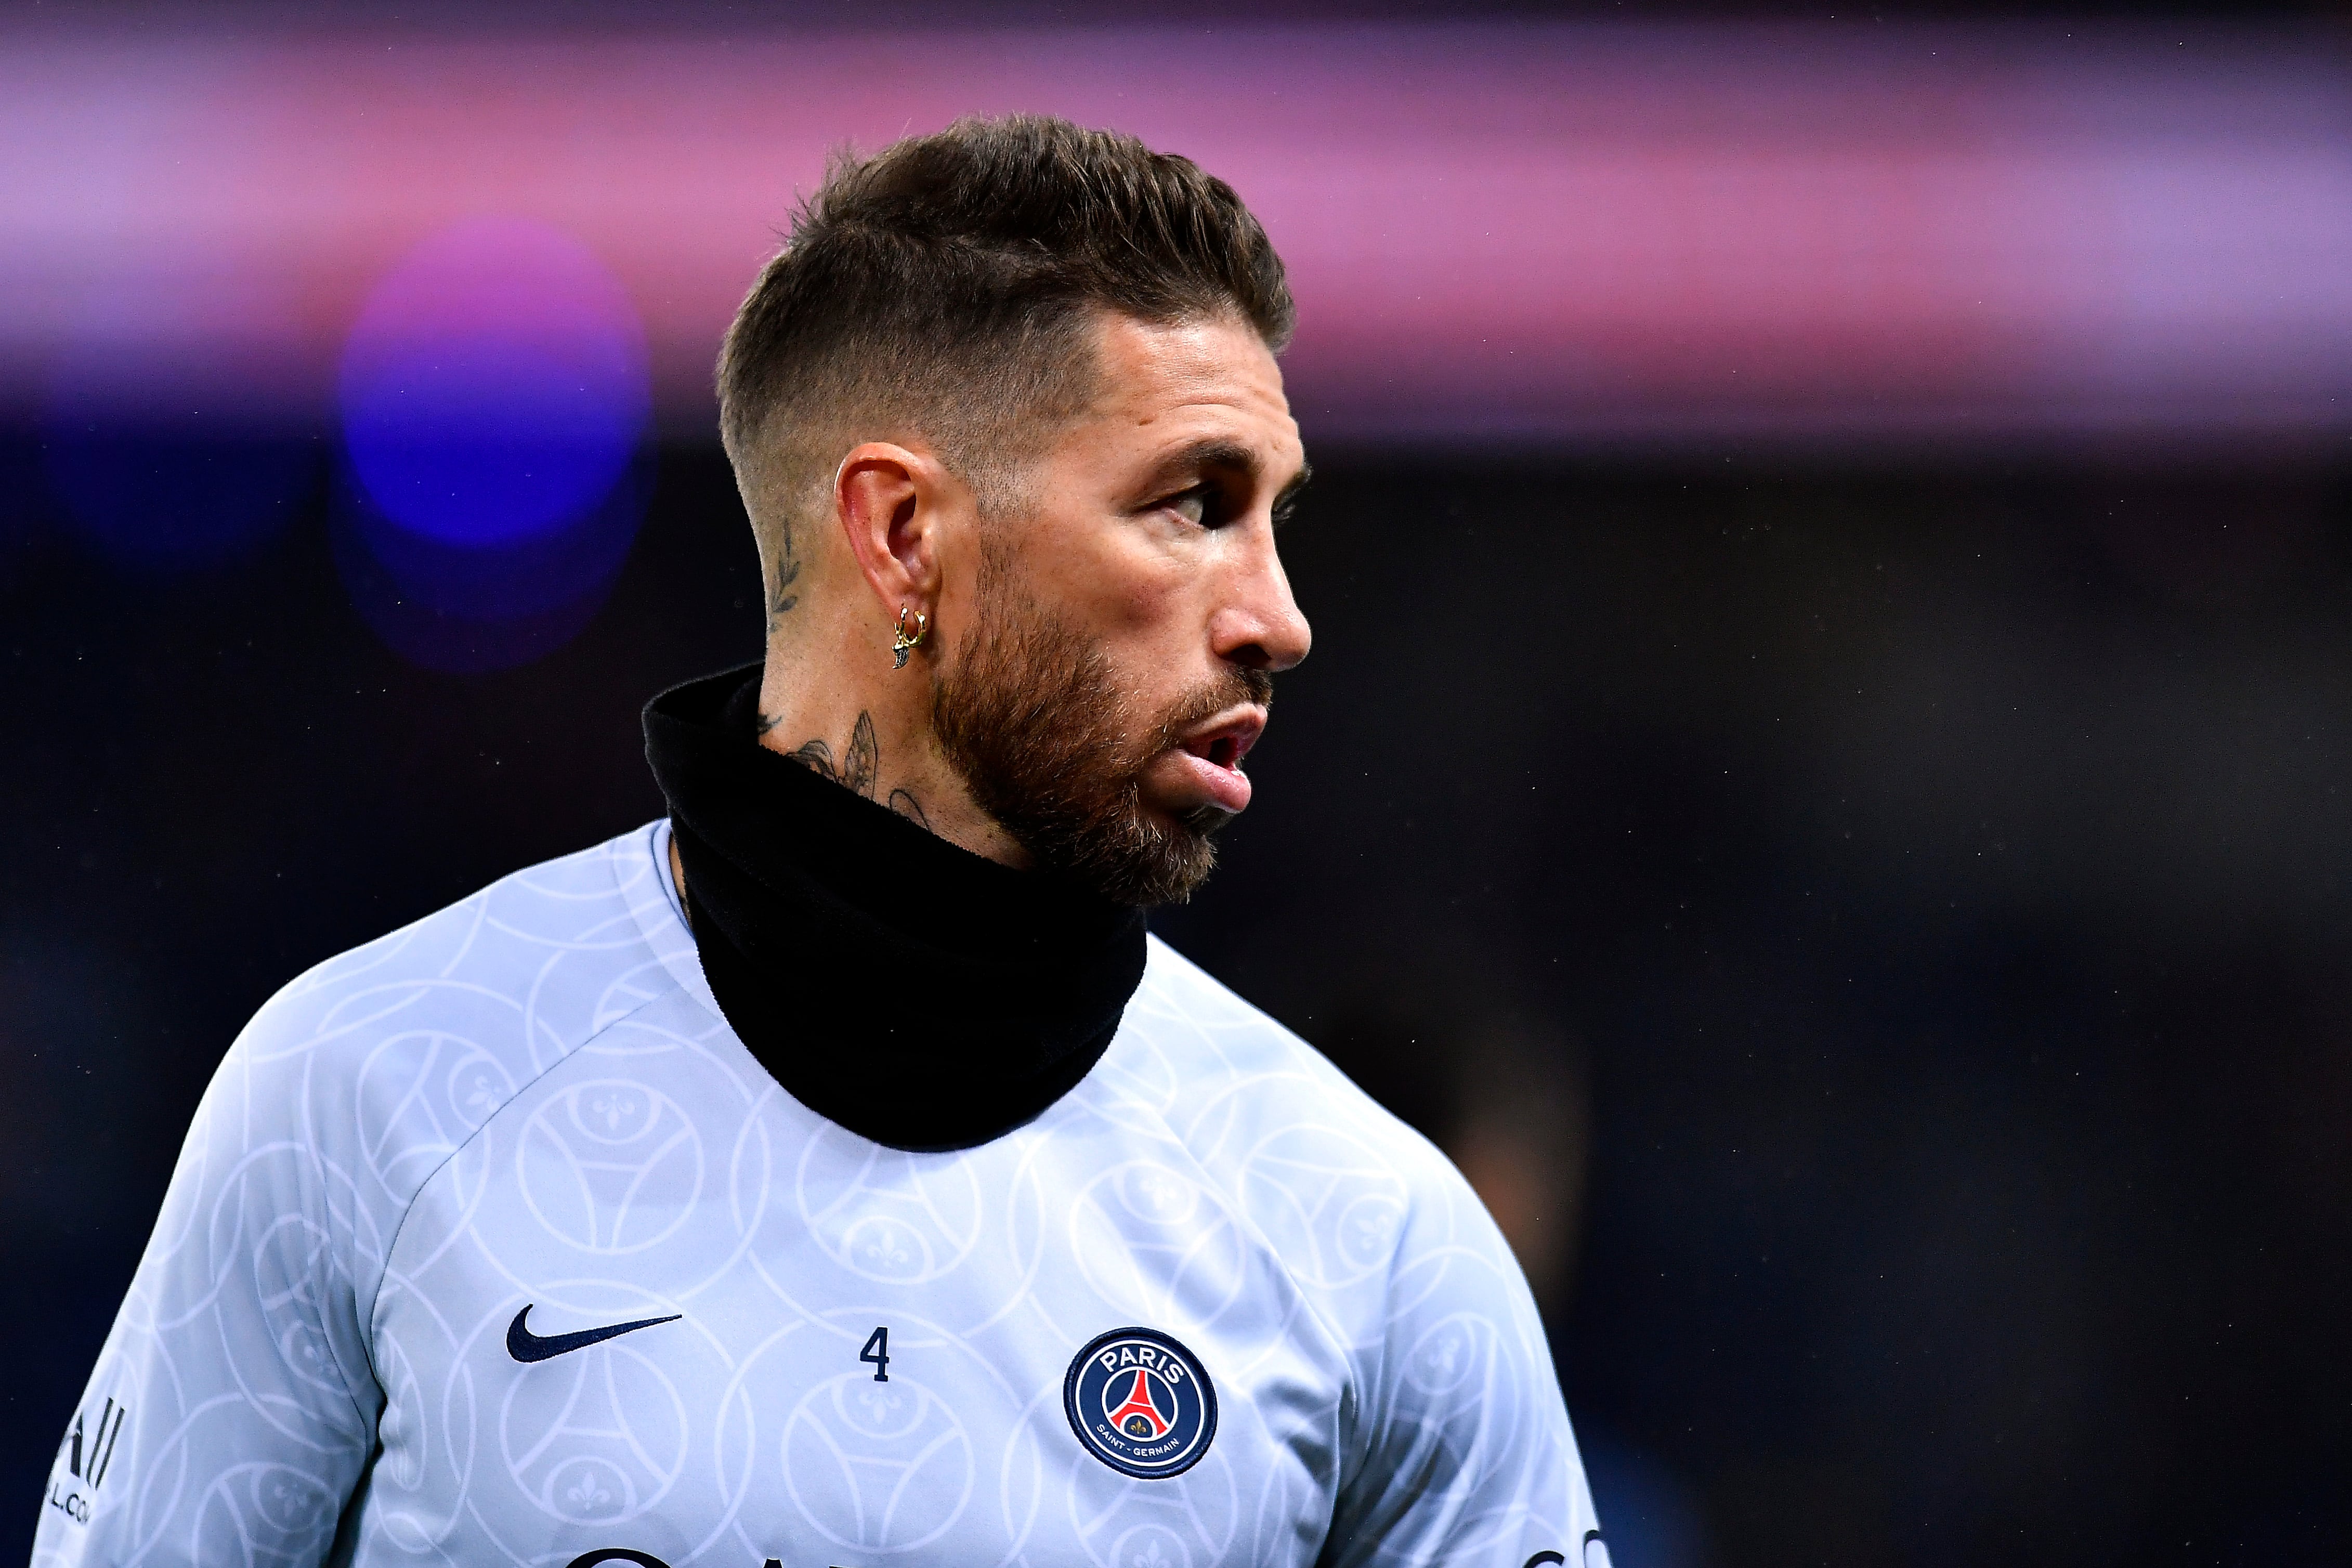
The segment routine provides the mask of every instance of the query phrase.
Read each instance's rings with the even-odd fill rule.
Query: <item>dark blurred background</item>
[[[1132,37],[1041,6],[989,38],[985,89],[928,88],[916,128],[1003,101],[1061,56],[1163,60],[1165,43],[1276,61],[1247,125],[1202,119],[1202,161],[1265,188],[1307,309],[1293,384],[1318,475],[1284,550],[1318,637],[1252,767],[1262,789],[1205,894],[1154,925],[1441,1142],[1480,1185],[1537,1283],[1613,1552],[1621,1566],[2352,1562],[2352,1373],[2342,1348],[2352,1202],[2352,34],[2326,10],[1981,18],[1958,8],[1759,32],[1753,14],[1669,12],[1631,30],[1566,12],[1321,8],[1216,42],[1163,6]],[[646,219],[605,189],[551,205],[534,163],[552,137],[592,171],[634,156],[601,111],[555,128],[478,95],[504,71],[560,101],[579,71],[625,83],[670,44],[629,9],[409,17],[141,8],[45,13],[0,34],[1,157],[18,210],[0,226],[0,664],[11,748],[0,914],[0,1556],[28,1543],[44,1472],[142,1244],[194,1100],[245,1017],[296,972],[530,864],[657,815],[635,712],[662,686],[758,654],[756,563],[698,379],[730,306],[835,128],[794,143],[771,187]],[[425,116],[440,86],[378,82],[369,157],[412,160],[409,189],[331,168],[305,188],[298,115],[332,121],[342,58],[404,50],[478,85]],[[1369,228],[1348,187],[1422,201],[1453,168],[1496,170],[1514,228],[1486,237],[1461,208]],[[1281,130],[1336,113],[1405,131],[1284,187]],[[691,11],[694,48],[807,37],[848,50],[839,16]],[[1142,66],[1072,107],[1194,152]],[[234,52],[289,89],[256,106],[206,79]],[[507,472],[552,453],[583,479],[551,497]],[[472,513],[402,500],[402,484],[477,499]],[[34,122],[102,79],[120,100]],[[899,7],[850,23],[935,27],[941,14]],[[1552,68],[1617,95],[1531,89]]]

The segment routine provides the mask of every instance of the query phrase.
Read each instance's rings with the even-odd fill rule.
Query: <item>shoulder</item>
[[[474,1131],[528,1083],[613,1025],[677,985],[659,939],[667,916],[651,827],[519,872],[386,936],[323,962],[294,980],[265,1004],[231,1048],[206,1104],[212,1117],[232,1110],[247,1125],[248,1141],[276,1130],[310,1148],[328,1183],[363,1207],[386,1199],[401,1205]]]
[[[1373,1330],[1391,1290],[1426,1258],[1457,1254],[1476,1261],[1475,1274],[1516,1280],[1507,1247],[1466,1181],[1431,1142],[1367,1095],[1309,1044],[1154,938],[1143,984],[1130,1005],[1119,1045],[1105,1058],[1106,1078],[1119,1094],[1153,1110],[1279,1253],[1292,1277],[1336,1319],[1351,1320],[1349,1338]]]
[[[1428,1141],[1370,1097],[1310,1044],[1154,936],[1142,982],[1128,1010],[1118,1048],[1105,1061],[1130,1092],[1152,1099],[1187,1142],[1198,1144],[1210,1129],[1310,1127],[1364,1144],[1369,1157],[1418,1183],[1456,1180],[1451,1166]]]

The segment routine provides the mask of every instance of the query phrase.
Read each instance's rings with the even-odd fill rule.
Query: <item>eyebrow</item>
[[[1255,479],[1262,473],[1262,463],[1255,449],[1227,437],[1213,437],[1198,439],[1169,454],[1154,468],[1145,488],[1156,489],[1192,475],[1218,470],[1238,470]],[[1273,502],[1276,512],[1292,501],[1311,478],[1312,467],[1303,462],[1297,473],[1286,482]]]

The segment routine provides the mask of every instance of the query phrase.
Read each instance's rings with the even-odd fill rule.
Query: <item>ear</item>
[[[894,618],[902,605],[930,612],[936,604],[940,584],[940,527],[963,489],[932,456],[890,443],[868,442],[851,449],[836,469],[834,494],[837,519],[860,569],[887,618]]]

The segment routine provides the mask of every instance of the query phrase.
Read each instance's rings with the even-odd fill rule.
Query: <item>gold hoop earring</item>
[[[892,649],[894,657],[894,669],[906,668],[910,651],[924,642],[929,626],[929,619],[927,613],[909,606],[901,606],[895,627]],[[909,631],[910,617],[913,624]]]

